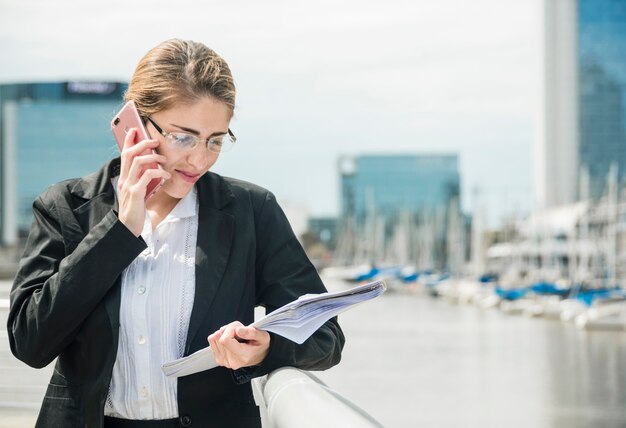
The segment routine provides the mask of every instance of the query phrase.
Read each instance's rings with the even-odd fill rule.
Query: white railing
[[[263,426],[269,428],[288,428],[297,427],[301,428],[336,427],[367,428],[382,427],[380,423],[358,406],[329,387],[311,373],[291,367],[279,369],[264,377],[253,380],[253,387],[257,403],[261,409]]]

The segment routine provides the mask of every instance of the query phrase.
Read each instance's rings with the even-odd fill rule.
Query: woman
[[[34,201],[34,221],[12,290],[8,326],[11,350],[19,359],[34,367],[43,367],[58,358],[37,422],[37,427],[190,427],[260,427],[259,411],[254,402],[249,380],[286,365],[321,371],[338,363],[345,339],[335,319],[329,321],[301,346],[273,334],[245,327],[253,321],[255,305],[263,305],[268,312],[305,294],[325,292],[324,286],[295,237],[273,194],[257,186],[208,172],[226,146],[235,142],[229,127],[235,103],[235,89],[230,70],[222,58],[200,43],[171,39],[150,50],[138,64],[125,97],[135,102],[151,138],[132,145],[136,130],[129,131],[120,158],[111,161],[96,173],[52,186]],[[220,367],[177,379],[166,378],[160,369],[162,364],[207,346],[207,337]],[[148,182],[157,177],[167,181],[155,195],[144,202]],[[157,161],[162,169],[144,168]]]

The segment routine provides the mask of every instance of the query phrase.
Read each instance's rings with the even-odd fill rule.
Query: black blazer
[[[58,357],[37,421],[37,427],[102,427],[103,411],[118,347],[121,272],[147,247],[142,239],[134,236],[117,218],[117,207],[111,178],[119,173],[120,161],[117,157],[95,173],[79,179],[68,180],[51,187],[35,200],[33,224],[11,293],[11,305],[7,323],[10,347],[16,357],[33,367],[42,368]],[[220,176],[209,172],[198,181],[199,221],[196,254],[196,288],[185,351],[187,355],[207,346],[207,335],[235,319],[247,324],[253,322],[255,306],[261,305],[270,311],[306,293],[325,292],[325,287],[294,235],[284,214],[270,192],[252,184]],[[321,327],[311,338],[300,346],[272,333],[268,357],[260,365],[234,371],[220,367],[178,379],[178,404],[181,425],[201,427],[260,427],[259,411],[254,402],[249,380],[286,365],[313,370],[329,368],[339,362],[345,338],[334,318]]]

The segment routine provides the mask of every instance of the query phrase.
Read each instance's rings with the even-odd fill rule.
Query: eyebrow
[[[200,136],[200,132],[196,130],[178,125],[174,124],[169,124],[172,126],[196,136]],[[224,135],[228,133],[228,131],[222,131],[224,132],[217,131],[208,136],[207,138],[210,138],[215,136]]]

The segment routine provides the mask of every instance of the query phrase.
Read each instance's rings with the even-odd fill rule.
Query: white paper
[[[217,365],[211,347],[206,347],[190,355],[162,365],[163,372],[168,376],[180,377],[217,367]]]
[[[329,319],[350,308],[380,295],[386,290],[386,284],[382,281],[376,281],[339,292],[303,295],[298,299],[279,308],[250,325],[258,329],[274,333],[300,344],[307,339]],[[167,376],[179,377],[210,369],[217,366],[211,347],[206,347],[190,355],[162,365],[162,369]]]

